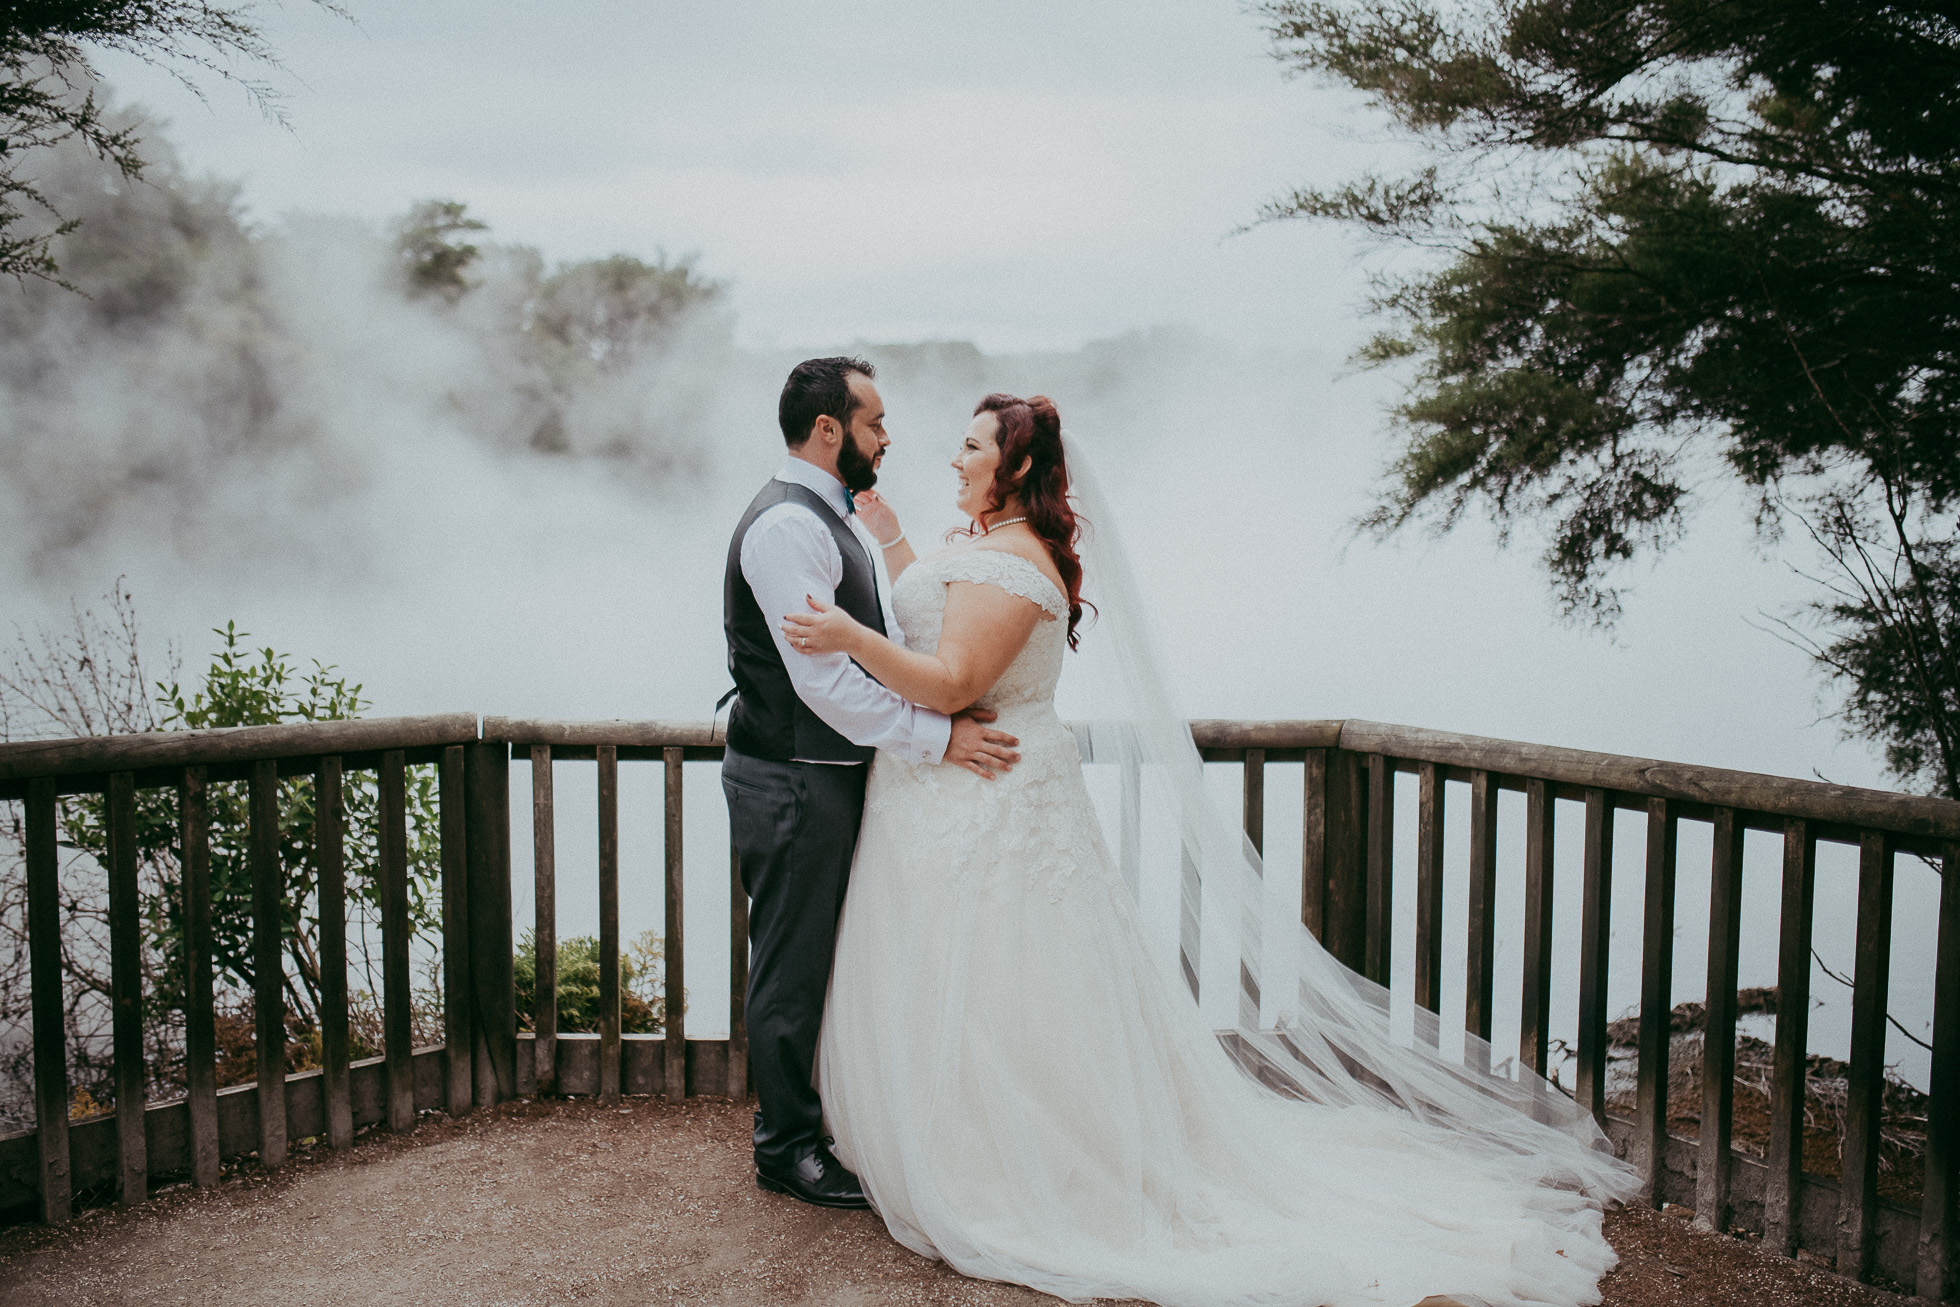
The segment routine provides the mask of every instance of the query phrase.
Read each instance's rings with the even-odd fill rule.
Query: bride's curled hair
[[[980,400],[973,414],[994,413],[998,424],[997,441],[1000,452],[993,485],[988,494],[988,512],[997,512],[1013,494],[1019,493],[1025,505],[1028,524],[1044,543],[1064,583],[1069,610],[1067,640],[1071,650],[1078,646],[1077,628],[1085,605],[1081,598],[1082,567],[1076,548],[1081,524],[1068,498],[1069,484],[1058,411],[1050,398],[1038,395],[1025,399],[1003,393],[993,393]],[[1028,465],[1025,475],[1019,472],[1025,460]]]

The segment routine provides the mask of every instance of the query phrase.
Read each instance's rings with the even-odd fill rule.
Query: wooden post
[[[344,835],[344,775],[342,758],[331,754],[316,761],[314,852],[318,899],[321,995],[322,1082],[327,1145],[339,1151],[352,1147],[353,1139],[348,1012]]]
[[[1870,1277],[1876,1232],[1877,1189],[1892,915],[1893,855],[1885,833],[1867,830],[1861,833],[1850,1063],[1847,1073],[1847,1091],[1837,1226],[1837,1271],[1864,1281]]]
[[[1363,970],[1367,960],[1367,917],[1368,889],[1367,834],[1369,805],[1367,768],[1361,756],[1345,749],[1328,749],[1322,863],[1325,886],[1324,946],[1343,964],[1355,970]]]
[[[1764,1187],[1764,1246],[1783,1256],[1795,1256],[1800,1240],[1800,1204],[1805,1105],[1816,839],[1807,821],[1793,817],[1784,823],[1778,963],[1778,991],[1771,1096],[1771,1124],[1765,1152],[1767,1170]]]
[[[1436,763],[1424,762],[1419,765],[1419,805],[1417,843],[1417,883],[1415,961],[1415,1003],[1433,1014],[1440,1011],[1441,994],[1445,789]]]
[[[1648,800],[1639,1033],[1639,1053],[1634,1151],[1643,1169],[1640,1198],[1650,1206],[1661,1206],[1668,1119],[1668,1060],[1671,1031],[1671,982],[1678,825],[1678,808],[1673,800],[1655,798]]]
[[[1367,978],[1385,987],[1391,984],[1393,904],[1394,761],[1377,753],[1366,758],[1367,812],[1366,857],[1367,872],[1365,965],[1363,971]]]
[[[185,1070],[191,1179],[198,1188],[219,1184],[221,1170],[216,1098],[214,997],[211,956],[212,938],[207,770],[203,767],[185,768],[180,787],[180,853],[185,975]]]
[[[617,747],[608,743],[597,746],[599,941],[599,1095],[602,1103],[617,1103],[621,1095],[620,1036],[621,1028],[620,947],[618,907],[619,850],[617,808]]]
[[[113,1067],[118,1149],[118,1195],[123,1204],[139,1204],[147,1199],[146,1070],[143,1043],[141,904],[138,880],[134,775],[126,771],[111,774],[106,791]]]
[[[445,747],[438,776],[444,1046],[445,1050],[445,1109],[453,1118],[468,1113],[474,1104],[473,1047],[470,992],[466,786],[466,767],[463,745]]]
[[[731,844],[730,869],[731,892],[730,905],[730,1028],[728,1054],[728,1097],[739,1102],[748,1095],[748,1049],[746,1025],[746,992],[749,959],[748,922],[749,901],[741,876],[739,853]]]
[[[473,1003],[471,1021],[477,1054],[473,1071],[476,1104],[489,1105],[515,1097],[515,1003],[510,864],[508,746],[480,742],[465,746],[466,857],[469,869],[466,903],[470,924],[469,950]]]
[[[1577,1064],[1575,1072],[1575,1092],[1578,1103],[1587,1108],[1602,1129],[1606,1128],[1605,1093],[1608,959],[1610,953],[1614,811],[1610,795],[1596,787],[1585,791],[1586,826],[1584,835]]]
[[[1555,801],[1544,779],[1532,778],[1526,780],[1527,810],[1527,833],[1519,1056],[1522,1064],[1542,1076],[1548,1069],[1554,878]]]
[[[1471,794],[1466,973],[1466,1032],[1480,1041],[1471,1060],[1488,1071],[1488,1044],[1492,1031],[1494,987],[1496,856],[1498,786],[1492,773],[1481,769],[1471,772]]]
[[[556,1095],[557,996],[555,890],[555,807],[552,753],[549,745],[532,745],[529,751],[532,783],[535,924],[534,933],[534,1007],[533,1014],[536,1092],[540,1096]]]
[[[253,884],[253,955],[259,1161],[263,1168],[276,1168],[286,1161],[287,1145],[285,1098],[283,967],[283,875],[279,855],[279,782],[275,760],[253,762],[248,788],[249,860]]]
[[[67,1079],[59,891],[56,782],[51,778],[40,777],[29,780],[26,807],[26,861],[37,1134],[42,1218],[50,1224],[68,1220],[72,1213],[72,1184],[69,1141],[69,1083]]]
[[[683,749],[670,746],[663,749],[665,792],[664,812],[665,898],[665,1096],[669,1102],[680,1103],[685,1097],[685,1022],[683,857]]]
[[[402,1134],[415,1125],[411,1017],[411,983],[409,939],[405,758],[401,750],[384,751],[379,769],[380,875],[383,969],[383,1035],[387,1093],[387,1117],[390,1130]]]
[[[1328,862],[1329,749],[1307,749],[1304,768],[1302,851],[1301,921],[1313,937],[1325,947],[1331,948],[1327,926]]]
[[[1960,1187],[1960,844],[1949,843],[1944,849],[1935,972],[1929,1122],[1916,1267],[1917,1295],[1938,1302],[1960,1291]]]
[[[1243,767],[1243,801],[1242,822],[1245,833],[1256,851],[1263,855],[1264,813],[1264,774],[1266,750],[1262,748],[1248,748],[1245,752]]]
[[[1701,1110],[1698,1137],[1696,1224],[1722,1234],[1728,1229],[1737,988],[1744,830],[1733,809],[1724,807],[1714,812],[1703,1052]]]

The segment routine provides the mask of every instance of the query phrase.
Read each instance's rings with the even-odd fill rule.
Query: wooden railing
[[[731,865],[728,1039],[686,1038],[682,833],[684,762],[719,760],[722,746],[707,724],[542,721],[448,716],[0,745],[0,799],[25,800],[38,1130],[0,1141],[0,1208],[29,1199],[49,1221],[67,1217],[77,1180],[140,1201],[153,1173],[216,1182],[221,1154],[281,1164],[289,1140],[312,1135],[344,1148],[360,1122],[410,1130],[418,1108],[461,1112],[519,1094],[746,1093],[746,899]],[[1193,722],[1205,759],[1242,766],[1245,830],[1264,848],[1268,766],[1302,763],[1301,919],[1339,959],[1384,985],[1394,976],[1395,772],[1416,774],[1413,1002],[1440,1013],[1443,988],[1446,796],[1453,781],[1469,791],[1464,1029],[1488,1040],[1494,1015],[1500,790],[1525,795],[1519,1061],[1549,1070],[1554,952],[1578,948],[1575,1093],[1641,1170],[1646,1201],[1688,1204],[1707,1227],[1759,1229],[1770,1249],[1819,1251],[1856,1278],[1884,1278],[1936,1299],[1956,1296],[1956,1167],[1960,1165],[1960,803],[1799,780],[1351,721]],[[215,1090],[203,793],[213,780],[249,782],[256,957],[262,974],[279,974],[276,780],[314,776],[323,987],[320,1070],[283,1075],[283,1003],[275,985],[257,991],[258,1083]],[[107,799],[116,1100],[114,1119],[69,1125],[60,992],[57,796],[98,793]],[[1927,1150],[1919,1211],[1880,1199],[1877,1186],[1895,854],[1919,854],[1940,870]],[[188,1096],[166,1105],[144,1103],[131,812],[136,789],[177,788],[190,974],[185,1032]],[[1802,1152],[1816,852],[1820,840],[1859,848],[1850,1054],[1840,1181],[1805,1173]],[[1770,1139],[1761,1162],[1730,1147],[1744,830],[1780,833],[1783,849]],[[637,1039],[620,1033],[618,764],[657,760],[665,771],[665,1007],[663,1036]],[[570,1039],[557,1032],[554,761],[597,762],[600,1030]],[[347,1056],[346,936],[337,795],[344,772],[376,769],[381,797],[384,1056],[354,1063]],[[1702,1101],[1697,1139],[1670,1134],[1667,1092],[1679,823],[1712,826]],[[404,766],[437,764],[441,813],[444,1045],[410,1047]],[[1638,811],[1646,826],[1636,1107],[1631,1117],[1607,1109],[1607,986],[1615,815]],[[520,1038],[512,971],[509,762],[530,764],[536,920],[536,1004]],[[1561,800],[1585,810],[1578,940],[1553,937],[1555,808]]]

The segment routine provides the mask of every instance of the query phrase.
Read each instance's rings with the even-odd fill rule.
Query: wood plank
[[[1639,1058],[1636,1096],[1635,1155],[1642,1172],[1640,1198],[1649,1205],[1658,1207],[1663,1201],[1661,1185],[1668,1116],[1668,1060],[1671,1031],[1671,987],[1678,831],[1678,815],[1674,800],[1655,798],[1648,803],[1639,1029]]]
[[[666,750],[664,773],[665,947],[665,1096],[669,1102],[681,1102],[686,1096],[686,1077],[684,935],[683,751],[677,746]]]
[[[1527,779],[1526,851],[1519,1060],[1538,1075],[1546,1075],[1549,1043],[1554,874],[1555,803],[1542,779]]]
[[[532,786],[535,925],[534,930],[535,983],[532,1018],[535,1035],[536,1093],[540,1096],[556,1095],[557,991],[557,954],[555,876],[555,807],[553,767],[549,745],[532,745],[530,751]]]
[[[216,1048],[212,961],[212,914],[210,876],[208,785],[203,767],[185,768],[179,788],[181,910],[184,923],[186,1105],[191,1180],[197,1187],[212,1187],[220,1182],[221,1168],[216,1095]]]
[[[477,731],[475,714],[457,713],[440,715],[289,723],[274,725],[163,731],[0,744],[0,781],[50,776],[203,766],[437,746],[476,740]]]
[[[284,878],[279,855],[280,784],[274,760],[255,761],[248,787],[248,859],[253,885],[253,976],[257,1085],[258,1151],[261,1166],[270,1169],[283,1165],[287,1155],[285,1096],[283,961]]]
[[[1577,1055],[1575,1087],[1577,1101],[1589,1111],[1603,1130],[1606,1124],[1605,1093],[1611,924],[1614,806],[1605,792],[1595,788],[1586,791],[1582,884]]]
[[[1254,747],[1246,750],[1243,765],[1242,823],[1246,836],[1263,858],[1265,768],[1266,750]]]
[[[472,1005],[470,998],[466,773],[464,746],[447,747],[438,770],[438,796],[440,831],[440,870],[444,1045],[446,1050],[444,1110],[454,1118],[468,1113],[474,1104]]]
[[[1713,826],[1704,1036],[1702,1056],[1702,1091],[1697,1150],[1696,1225],[1720,1233],[1727,1232],[1730,1215],[1730,1154],[1733,1120],[1733,1096],[1744,829],[1733,810],[1717,809]]]
[[[739,851],[730,846],[730,1031],[728,1055],[728,1096],[738,1102],[748,1096],[748,1048],[746,1022],[746,997],[749,957],[749,901],[741,876]]]
[[[1928,1135],[1916,1268],[1916,1291],[1920,1297],[1937,1301],[1960,1295],[1960,1154],[1960,843],[1947,846],[1941,865],[1942,881],[1936,951]]]
[[[615,745],[597,745],[599,933],[599,1093],[602,1103],[617,1103],[621,1093],[620,1040],[621,1024],[620,951],[618,892],[619,853],[617,803],[617,759]]]
[[[341,758],[331,755],[318,760],[315,776],[315,821],[313,854],[317,881],[321,992],[322,1080],[326,1138],[329,1147],[340,1151],[352,1147],[354,1127],[351,1088],[346,927],[344,770]]]
[[[1366,758],[1367,802],[1366,864],[1367,870],[1365,963],[1362,974],[1383,987],[1391,984],[1393,900],[1394,789],[1392,763],[1380,753]]]
[[[1340,745],[1346,749],[1541,778],[1558,783],[1757,812],[1774,816],[1876,828],[1945,840],[1960,840],[1960,801],[1906,795],[1806,780],[1479,737],[1348,719],[1341,724]]]
[[[1301,921],[1317,942],[1329,948],[1327,929],[1328,868],[1327,855],[1329,784],[1328,750],[1316,749],[1308,752],[1304,765],[1302,854]]]
[[[133,775],[120,771],[110,776],[106,796],[113,1069],[118,1155],[117,1193],[122,1204],[137,1204],[147,1200],[148,1156],[145,1126],[147,1068],[143,1045],[142,918],[136,840],[136,795]]]
[[[1766,1173],[1763,1198],[1765,1247],[1784,1256],[1794,1256],[1800,1243],[1800,1203],[1805,1109],[1808,1023],[1812,964],[1816,838],[1805,821],[1788,818],[1784,828],[1778,960],[1778,992],[1771,1092],[1771,1125],[1765,1151]]]
[[[1883,832],[1869,831],[1861,841],[1851,1034],[1837,1232],[1837,1271],[1862,1281],[1870,1278],[1876,1236],[1878,1163],[1885,1054],[1893,889],[1893,855]]]
[[[1418,767],[1419,786],[1415,960],[1415,1004],[1432,1013],[1440,1012],[1441,995],[1445,788],[1437,765],[1425,762]]]
[[[70,1092],[67,1073],[59,895],[58,816],[54,779],[40,776],[29,781],[25,839],[37,1137],[42,1219],[50,1224],[65,1221],[73,1214],[69,1131]]]
[[[411,928],[408,909],[408,888],[405,761],[399,750],[385,753],[379,773],[379,836],[383,979],[383,1048],[386,1071],[388,1126],[392,1132],[403,1133],[414,1129],[415,1113],[412,1058],[410,942]]]
[[[1488,1071],[1489,1043],[1493,1027],[1497,817],[1498,789],[1490,772],[1478,770],[1471,775],[1471,794],[1466,973],[1466,1032],[1478,1041],[1471,1061]]]
[[[473,1074],[476,1105],[484,1106],[507,1100],[517,1095],[514,967],[511,890],[508,753],[504,745],[476,744],[465,747],[466,852],[470,872],[466,895],[469,918],[473,1032],[475,1036]]]

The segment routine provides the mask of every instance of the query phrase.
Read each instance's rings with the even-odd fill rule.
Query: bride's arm
[[[888,575],[893,582],[917,558],[911,543],[903,538],[904,533],[894,512],[874,489],[856,493],[854,499],[857,516],[881,548]],[[887,546],[886,541],[894,542]]]
[[[1026,644],[1043,612],[1038,604],[991,585],[971,582],[950,583],[938,651],[930,655],[903,648],[857,622],[837,606],[810,599],[813,612],[786,615],[782,628],[794,646],[810,653],[846,652],[887,688],[920,705],[950,714],[961,712],[993,686]]]

